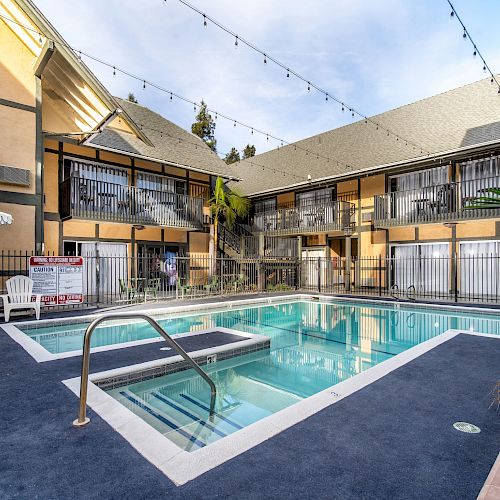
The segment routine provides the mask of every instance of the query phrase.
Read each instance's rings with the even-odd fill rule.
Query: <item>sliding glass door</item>
[[[392,261],[393,285],[396,285],[400,293],[407,292],[412,294],[414,286],[414,291],[420,293],[438,293],[443,294],[448,293],[449,287],[450,266],[449,265],[449,243],[434,243],[432,244],[412,244],[396,245],[392,247],[391,251]]]

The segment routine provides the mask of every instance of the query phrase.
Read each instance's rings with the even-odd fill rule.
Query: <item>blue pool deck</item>
[[[499,451],[500,435],[500,412],[488,408],[491,398],[489,392],[500,377],[500,343],[499,339],[460,334],[359,391],[184,485],[177,487],[90,409],[91,425],[78,430],[71,425],[79,400],[60,381],[80,375],[80,356],[39,364],[0,328],[0,498],[82,499],[95,498],[258,498],[421,499],[476,498],[487,477]],[[91,372],[98,372],[173,355],[172,351],[160,351],[158,343],[94,353],[91,360]],[[202,336],[182,338],[181,343],[188,352],[238,340],[229,336]],[[455,421],[472,422],[483,430],[478,434],[464,434],[452,429]]]

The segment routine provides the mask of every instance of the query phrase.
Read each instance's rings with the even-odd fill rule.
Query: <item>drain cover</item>
[[[482,432],[480,428],[470,423],[464,422],[454,422],[453,427],[457,430],[461,432],[470,433],[478,433]]]

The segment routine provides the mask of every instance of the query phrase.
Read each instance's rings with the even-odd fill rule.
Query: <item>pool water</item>
[[[459,329],[500,334],[500,316],[465,312],[449,312],[433,309],[354,302],[324,303],[309,301],[297,301],[160,319],[160,324],[171,334],[221,327],[265,335],[271,338],[271,349],[220,361],[206,366],[217,387],[216,414],[209,419],[210,394],[206,382],[192,370],[185,371],[112,389],[108,393],[184,450],[195,451],[297,402],[359,373],[449,329]],[[80,349],[86,324],[59,326],[24,331],[51,352],[62,352]],[[147,324],[129,322],[119,325],[102,326],[95,332],[92,343],[94,347],[157,337],[156,332]]]

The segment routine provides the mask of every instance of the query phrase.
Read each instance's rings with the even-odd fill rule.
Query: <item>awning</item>
[[[12,215],[9,214],[4,212],[0,212],[0,225],[8,224],[12,224],[13,223],[13,219]]]

